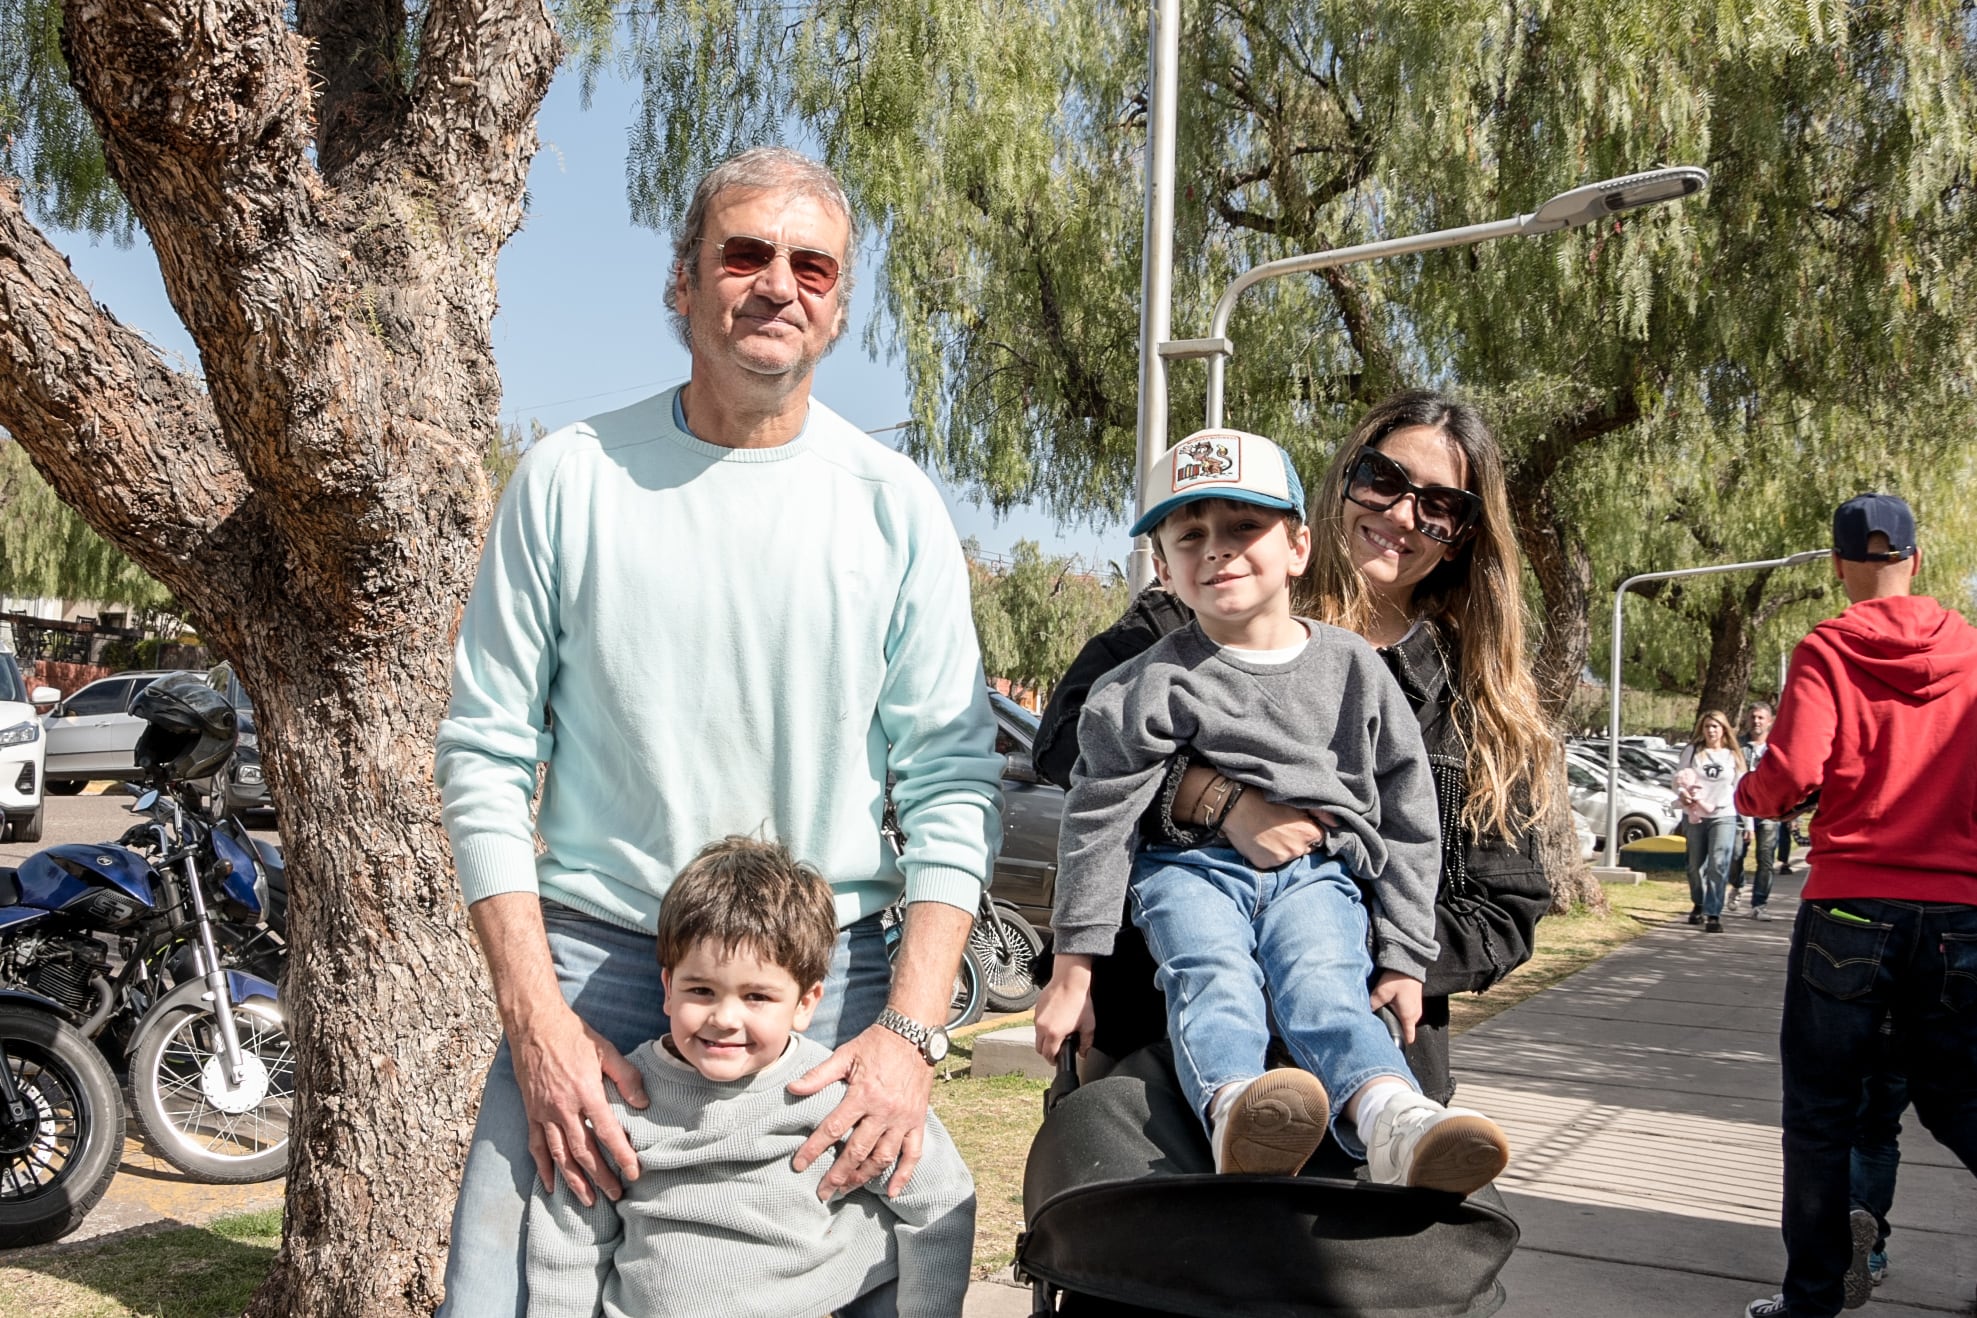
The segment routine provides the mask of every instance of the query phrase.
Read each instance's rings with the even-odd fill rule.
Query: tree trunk
[[[1752,614],[1761,601],[1770,571],[1753,572],[1753,579],[1746,585],[1723,585],[1708,623],[1711,645],[1700,689],[1697,716],[1709,709],[1721,710],[1737,725],[1749,687],[1755,660],[1756,640]]]
[[[200,350],[205,380],[183,378],[96,305],[22,213],[17,190],[0,188],[0,418],[67,504],[169,588],[254,694],[293,883],[291,963],[282,999],[299,1057],[297,1114],[282,1251],[251,1312],[272,1317],[428,1314],[438,1300],[447,1221],[497,1027],[458,898],[429,776],[433,738],[447,698],[450,645],[492,503],[484,466],[500,404],[490,336],[497,252],[518,224],[537,111],[561,50],[542,0],[431,0],[406,77],[404,7],[364,0],[301,0],[292,31],[281,0],[65,0],[63,49],[114,176],[152,239],[168,291]]]

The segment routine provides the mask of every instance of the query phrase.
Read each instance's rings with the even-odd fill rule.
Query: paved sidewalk
[[[1732,915],[1722,936],[1675,923],[1655,931],[1454,1040],[1459,1100],[1491,1113],[1509,1130],[1516,1155],[1500,1185],[1524,1235],[1503,1277],[1509,1296],[1504,1317],[1736,1318],[1750,1299],[1776,1291],[1785,1263],[1778,1228],[1781,1186],[1777,1041],[1785,960],[1803,870],[1773,892],[1773,923]],[[1909,1115],[1904,1120],[1888,1279],[1861,1313],[1872,1316],[1977,1313],[1977,1181]],[[1006,1285],[979,1283],[970,1291],[967,1318],[1014,1318],[1027,1313],[1027,1293]]]

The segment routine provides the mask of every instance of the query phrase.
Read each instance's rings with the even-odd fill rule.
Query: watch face
[[[922,1049],[924,1055],[930,1064],[935,1064],[944,1059],[949,1050],[949,1037],[945,1029],[937,1028],[930,1032],[929,1036]]]

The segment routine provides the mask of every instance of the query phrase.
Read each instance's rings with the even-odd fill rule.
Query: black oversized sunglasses
[[[826,251],[778,243],[751,235],[732,235],[715,245],[718,259],[725,273],[739,277],[753,276],[768,267],[780,252],[787,254],[793,278],[802,289],[816,296],[828,294],[838,281],[840,274],[840,263],[837,257]]]
[[[1346,473],[1342,497],[1372,511],[1387,511],[1411,494],[1415,499],[1415,526],[1425,537],[1443,544],[1457,544],[1475,528],[1482,511],[1482,499],[1467,490],[1444,486],[1422,486],[1414,484],[1405,468],[1376,449],[1368,447],[1361,450]]]

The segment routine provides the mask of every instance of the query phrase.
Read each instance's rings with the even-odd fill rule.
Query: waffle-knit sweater
[[[831,880],[841,926],[875,913],[901,895],[974,909],[999,837],[1000,770],[959,539],[932,483],[910,462],[813,401],[802,433],[781,446],[737,450],[705,443],[685,431],[673,391],[563,429],[535,444],[512,475],[490,528],[455,650],[451,704],[438,732],[435,774],[466,902],[510,891],[535,892],[615,925],[652,932],[671,877],[710,840],[766,832]],[[889,772],[906,849],[897,862],[880,829]],[[539,811],[530,819],[538,762],[548,764]]]
[[[798,1174],[789,1161],[845,1093],[842,1083],[807,1098],[791,1096],[785,1086],[831,1055],[821,1044],[799,1037],[780,1060],[749,1078],[716,1082],[656,1054],[657,1043],[642,1045],[629,1058],[641,1073],[651,1105],[630,1109],[608,1085],[613,1109],[639,1158],[641,1174],[616,1204],[601,1195],[586,1210],[560,1181],[553,1196],[537,1187],[529,1215],[526,1256],[531,1318],[705,1318],[819,1318],[897,1276],[900,1318],[958,1318],[970,1275],[976,1201],[971,1176],[939,1120],[929,1112],[922,1159],[900,1197],[887,1199],[879,1181],[823,1204],[815,1193],[833,1158],[828,1154]]]

